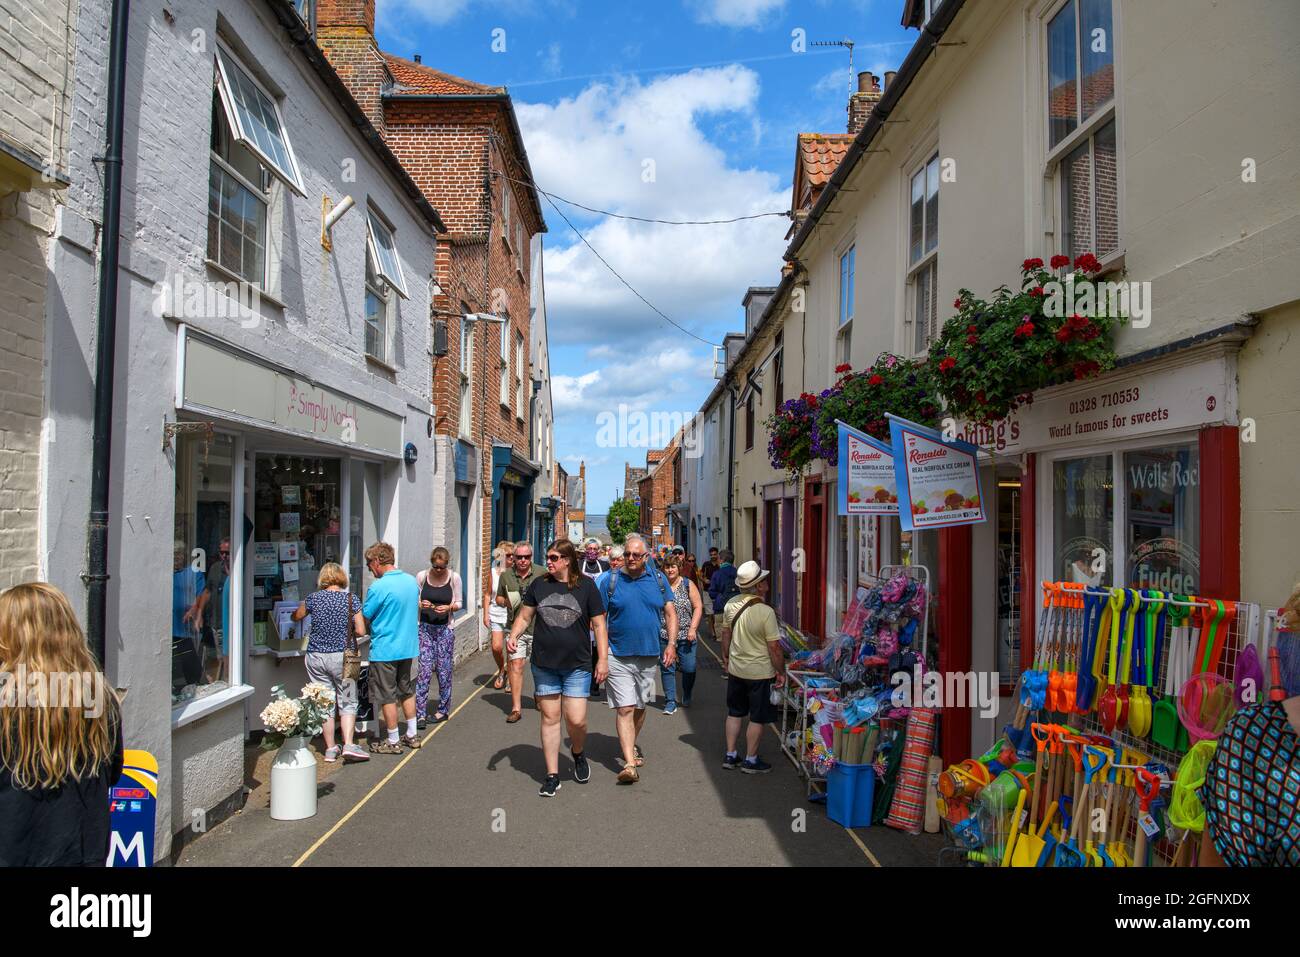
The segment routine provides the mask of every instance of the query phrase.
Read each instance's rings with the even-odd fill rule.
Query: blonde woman
[[[92,655],[71,605],[61,591],[45,582],[17,585],[0,594],[0,739],[0,867],[33,866],[104,866],[108,858],[110,833],[109,790],[122,774],[123,752],[119,703]]]
[[[493,552],[490,576],[490,589],[484,591],[482,606],[484,627],[490,631],[492,654],[497,666],[497,671],[492,680],[492,687],[496,690],[501,690],[505,685],[507,673],[507,661],[504,650],[506,624],[508,620],[508,610],[495,602],[501,574],[507,563],[514,546],[511,542],[503,541],[498,543]]]
[[[307,596],[293,613],[292,618],[299,621],[311,615],[311,627],[305,662],[308,679],[333,688],[343,741],[341,748],[335,743],[335,719],[333,714],[323,723],[322,732],[326,748],[324,760],[332,764],[341,756],[345,763],[369,761],[369,754],[354,742],[354,732],[359,699],[356,681],[343,679],[343,659],[349,633],[349,615],[352,619],[353,633],[359,638],[365,635],[366,627],[359,598],[348,590],[348,576],[341,565],[328,561],[318,572],[318,590]]]

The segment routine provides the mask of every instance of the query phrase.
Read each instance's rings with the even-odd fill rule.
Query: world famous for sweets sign
[[[894,457],[890,446],[842,422],[837,420],[839,436],[839,462],[845,478],[839,484],[838,515],[866,515],[897,514],[899,510]]]
[[[901,528],[907,531],[982,523],[987,518],[982,502],[977,459],[979,447],[960,440],[945,440],[940,432],[907,420],[890,416],[891,431]]]

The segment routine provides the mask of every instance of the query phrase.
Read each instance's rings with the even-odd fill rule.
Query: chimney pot
[[[858,74],[858,92],[871,92],[879,90],[877,78],[869,71],[863,71]]]
[[[897,74],[896,71],[886,71],[884,74],[884,89],[887,90],[892,84]]]
[[[419,65],[422,61],[421,58],[421,54],[417,53],[413,55],[413,62]]]

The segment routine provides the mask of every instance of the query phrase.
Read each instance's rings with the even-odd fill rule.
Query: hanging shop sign
[[[946,441],[940,432],[890,415],[890,426],[900,507],[899,514],[902,530],[909,531],[982,523],[987,519],[982,502],[977,459],[980,448],[960,440]]]
[[[839,460],[842,480],[838,482],[839,496],[838,514],[843,516],[858,515],[899,514],[894,457],[890,446],[842,422],[838,422],[839,442]]]
[[[963,423],[957,437],[998,453],[1028,451],[1118,441],[1210,425],[1236,423],[1237,389],[1234,369],[1227,358],[1221,355],[1188,362],[1179,362],[1120,375],[1110,374],[1075,385],[1056,387],[1005,419],[986,425]]]
[[[210,414],[324,442],[399,457],[403,454],[403,418],[208,339],[182,325],[178,346],[177,407],[205,414]]]

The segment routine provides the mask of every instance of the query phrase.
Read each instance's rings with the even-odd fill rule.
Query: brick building
[[[566,493],[567,513],[567,525],[569,538],[576,543],[581,542],[585,535],[585,520],[586,516],[585,505],[586,496],[585,475],[585,460],[580,465],[578,476],[568,476]]]
[[[640,481],[646,476],[647,472],[646,468],[634,467],[629,464],[625,464],[624,500],[635,501],[639,498],[639,489]]]
[[[466,80],[380,50],[374,37],[375,0],[320,0],[317,16],[317,42],[380,134],[442,216],[447,228],[440,236],[433,272],[435,433],[441,460],[455,463],[455,498],[445,503],[444,534],[454,553],[458,544],[467,594],[477,594],[493,543],[531,538],[535,480],[541,467],[530,455],[531,356],[530,317],[533,238],[546,229],[512,102],[505,89]],[[478,638],[468,633],[457,632],[457,646]]]
[[[638,483],[638,496],[640,500],[640,531],[650,539],[653,545],[674,544],[682,537],[674,533],[675,524],[669,507],[681,501],[681,459],[679,438],[675,437],[664,450],[648,450],[646,468]],[[659,534],[654,533],[655,527],[659,527]]]

